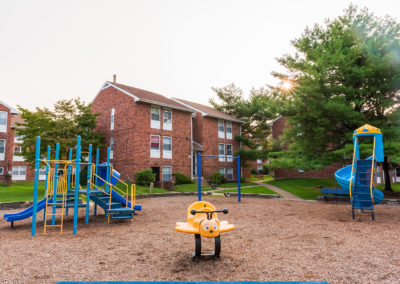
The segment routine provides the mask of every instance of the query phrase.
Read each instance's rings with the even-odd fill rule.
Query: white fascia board
[[[0,100],[0,104],[4,105],[5,106],[9,109],[10,109],[11,114],[19,114],[19,111],[12,107],[8,105],[1,101]]]
[[[245,122],[237,119],[232,119],[220,116],[209,114],[205,114],[202,116],[207,116],[220,119],[222,120],[236,122],[241,124],[245,124],[243,123]]]
[[[193,111],[189,110],[191,109],[183,108],[184,107],[180,108],[180,107],[156,101],[145,99],[140,99],[139,97],[138,101],[148,103],[155,105],[166,107],[173,109],[176,109],[192,113]]]
[[[196,112],[198,112],[201,113],[203,116],[206,115],[208,114],[196,108],[182,102],[177,99],[173,98],[170,98],[174,101],[180,104],[181,104],[186,107],[195,111]]]
[[[118,90],[124,93],[133,98],[134,98],[135,101],[138,101],[139,99],[138,97],[118,87],[111,83],[106,81],[95,96],[91,102],[92,103],[102,91],[110,87],[113,87]]]

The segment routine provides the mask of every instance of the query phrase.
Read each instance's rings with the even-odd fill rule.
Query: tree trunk
[[[385,191],[393,191],[393,189],[391,187],[391,182],[390,178],[389,169],[388,157],[385,156],[384,158],[384,162],[382,164],[383,169],[384,173],[385,187]]]

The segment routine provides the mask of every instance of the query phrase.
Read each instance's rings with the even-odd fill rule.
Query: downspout
[[[191,178],[192,180],[194,176],[193,175],[193,129],[192,125],[193,121],[193,114],[191,114],[190,117],[190,129],[191,133],[190,146],[190,168],[191,174]]]

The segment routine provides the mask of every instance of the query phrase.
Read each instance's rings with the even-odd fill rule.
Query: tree
[[[267,138],[270,134],[270,130],[269,121],[273,119],[277,114],[274,94],[267,89],[261,88],[257,90],[253,88],[248,99],[244,98],[242,90],[233,84],[220,88],[212,88],[216,94],[217,98],[210,99],[210,104],[215,108],[239,119],[244,122],[241,126],[242,135],[235,135],[235,140],[240,142],[245,146],[234,153],[241,157],[242,166],[247,164],[245,162],[250,160],[265,159],[270,148]]]
[[[366,122],[382,129],[384,140],[385,155],[391,157],[391,161],[396,162],[400,161],[399,152],[400,135],[399,131],[400,83],[400,24],[390,17],[379,18],[365,9],[358,11],[357,7],[350,5],[343,15],[333,20],[326,20],[325,25],[316,25],[312,28],[307,28],[300,38],[291,41],[297,52],[293,55],[285,55],[278,59],[279,63],[287,69],[286,73],[273,73],[274,76],[282,80],[290,80],[294,86],[288,93],[279,88],[272,89],[280,98],[281,114],[288,118],[288,126],[281,141],[290,148],[271,154],[272,165],[276,167],[312,169],[320,169],[336,161],[349,161],[352,153],[352,132]],[[390,179],[384,179],[388,183],[386,189],[390,190]]]
[[[102,146],[101,142],[103,138],[102,134],[94,132],[96,125],[96,117],[100,114],[94,114],[91,112],[90,105],[87,105],[78,98],[69,100],[62,100],[56,103],[53,111],[47,108],[36,108],[36,111],[32,111],[19,107],[24,123],[18,124],[21,128],[16,128],[16,133],[23,136],[22,151],[21,155],[25,157],[25,160],[33,166],[35,160],[36,136],[41,136],[41,154],[45,155],[48,145],[52,146],[52,159],[56,158],[54,151],[57,143],[60,143],[60,159],[68,159],[68,149],[76,147],[76,137],[80,134],[82,149],[88,149],[89,144],[92,144],[94,148]]]

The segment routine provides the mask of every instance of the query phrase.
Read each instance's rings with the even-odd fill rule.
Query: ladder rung
[[[62,227],[62,225],[44,225],[47,227]]]
[[[64,203],[47,203],[47,205],[61,205]]]
[[[46,214],[46,216],[64,216],[64,214]]]

